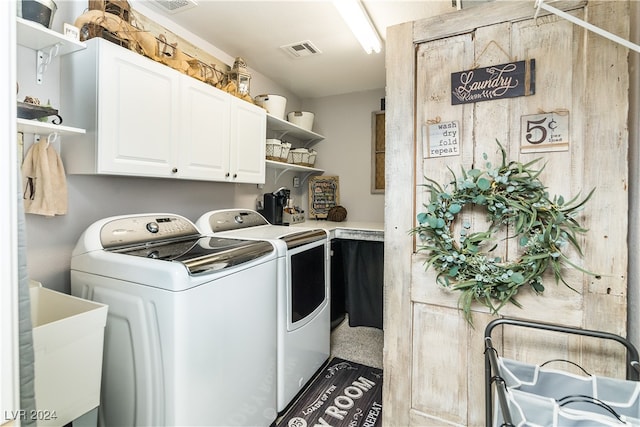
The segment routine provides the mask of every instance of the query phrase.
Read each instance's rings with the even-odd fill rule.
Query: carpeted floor
[[[383,331],[376,328],[366,327],[361,326],[353,327],[348,326],[348,316],[341,324],[332,331],[331,336],[331,357],[337,357],[377,368],[382,369],[383,341]]]

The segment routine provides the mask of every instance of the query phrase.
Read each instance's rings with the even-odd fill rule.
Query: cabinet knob
[[[234,179],[237,178],[237,173],[234,173],[233,177]]]
[[[173,168],[172,171],[172,173],[177,173],[178,171],[178,169],[177,168]]]
[[[228,171],[225,175],[226,178],[227,176],[227,179],[230,175],[230,174]]]

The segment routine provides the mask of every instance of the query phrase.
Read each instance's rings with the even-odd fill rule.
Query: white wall
[[[161,179],[71,175],[67,177],[69,196],[68,215],[50,218],[27,214],[27,263],[30,277],[41,282],[47,287],[64,292],[70,292],[69,273],[71,253],[81,233],[92,222],[110,216],[134,213],[157,212],[181,214],[194,221],[202,214],[212,209],[239,208],[255,208],[256,199],[261,199],[264,192],[271,192],[282,186],[292,187],[294,173],[286,173],[275,182],[276,172],[267,169],[266,184],[260,188],[252,184],[237,184]],[[329,173],[341,175],[344,204],[349,210],[349,220],[382,220],[383,196],[370,197],[368,188],[370,140],[370,112],[379,109],[379,100],[384,94],[378,93],[354,94],[308,101],[317,113],[318,131],[327,133],[327,141],[318,144],[318,150],[322,152],[319,162]],[[60,101],[59,81],[60,59],[54,59],[44,77],[44,85],[35,85],[35,51],[20,47],[18,51],[17,66],[20,89],[18,99],[23,100],[26,95],[35,96],[57,108]],[[256,71],[252,71],[251,94],[276,93],[287,97],[287,111],[302,109],[301,100]],[[72,22],[86,8],[87,0],[59,1],[52,29],[62,32],[63,22]],[[157,21],[171,31],[223,60],[233,61],[233,57],[217,50],[214,46],[199,39],[184,29],[162,22],[149,10],[146,16]],[[351,146],[360,155],[345,164],[342,154],[332,154],[341,143]],[[339,116],[335,117],[333,111],[344,109],[349,104],[348,113],[355,111],[353,123],[342,123]],[[306,183],[298,189],[292,189],[292,194],[298,204],[306,203]],[[55,147],[61,151],[65,150],[64,139]],[[32,137],[25,134],[26,148],[31,144]],[[363,197],[364,203],[357,202],[357,197]],[[338,131],[331,131],[335,125]]]
[[[384,194],[371,194],[371,174],[372,112],[380,110],[381,100],[385,95],[384,89],[375,90],[313,99],[303,100],[303,110],[316,113],[313,130],[327,138],[315,146],[318,153],[315,166],[326,171],[324,175],[339,176],[340,194],[340,204],[346,208],[348,213],[347,220],[353,221],[384,222]]]

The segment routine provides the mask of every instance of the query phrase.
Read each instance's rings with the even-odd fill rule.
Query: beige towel
[[[48,216],[63,215],[67,213],[67,188],[64,168],[61,160],[53,145],[49,144],[46,139],[41,139],[41,141],[33,144],[28,150],[22,165],[22,179],[25,213],[30,213]]]

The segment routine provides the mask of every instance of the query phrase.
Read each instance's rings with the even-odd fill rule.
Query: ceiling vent
[[[197,6],[196,0],[156,0],[151,2],[164,11],[170,14],[175,14]]]
[[[299,42],[279,47],[289,53],[292,57],[297,58],[301,58],[320,54],[322,53],[311,41],[308,40]]]

